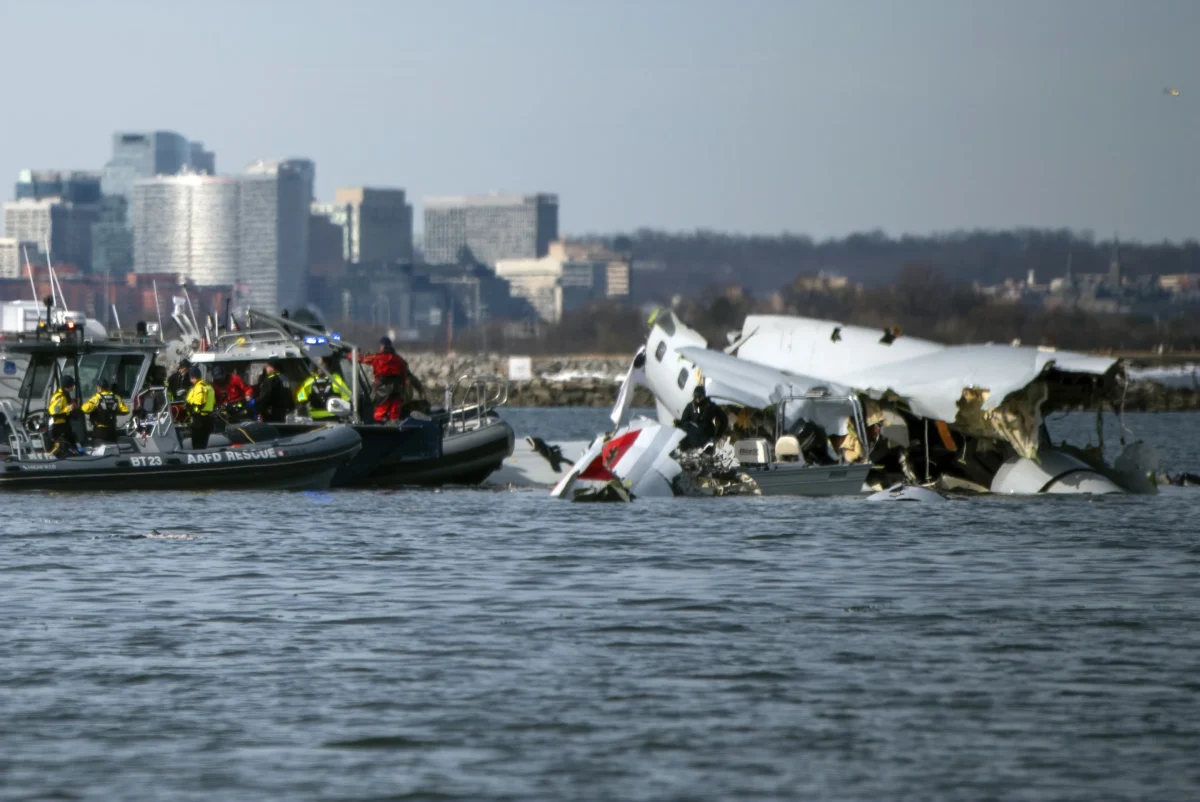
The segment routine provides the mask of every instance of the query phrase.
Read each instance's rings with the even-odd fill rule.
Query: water
[[[628,505],[570,505],[530,492],[451,491],[6,497],[0,563],[0,799],[209,800],[1071,799],[1190,800],[1200,795],[1200,600],[1200,491],[1179,490],[1151,498],[984,499],[938,506],[747,498],[646,501]],[[1200,469],[1199,415],[1130,416],[1130,425],[1158,448],[1170,470]],[[513,412],[517,430],[562,438],[587,436],[604,412]],[[1086,437],[1091,419],[1058,421]]]

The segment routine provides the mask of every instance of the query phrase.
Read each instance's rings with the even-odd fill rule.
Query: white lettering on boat
[[[226,462],[253,461],[277,459],[284,452],[271,449],[244,451],[239,450],[209,453],[187,454],[187,464],[202,464]]]
[[[133,467],[161,467],[163,463],[161,456],[136,456],[129,459]]]

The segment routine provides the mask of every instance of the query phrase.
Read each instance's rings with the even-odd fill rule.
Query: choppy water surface
[[[1200,526],[1200,489],[1151,498],[990,499],[933,506],[826,500],[713,499],[584,506],[553,502],[537,492],[459,491],[5,497],[0,559],[0,797],[7,799],[395,799],[1129,799],[1186,800],[1200,797]],[[1172,470],[1200,468],[1199,415],[1131,418]],[[518,427],[561,438],[585,435],[603,413],[513,413]],[[153,529],[182,538],[140,538]]]

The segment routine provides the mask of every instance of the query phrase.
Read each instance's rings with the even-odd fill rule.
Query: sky
[[[100,168],[108,158],[114,130],[175,130],[215,151],[219,172],[237,172],[257,158],[306,157],[317,163],[317,198],[331,199],[335,186],[392,186],[405,188],[421,213],[420,198],[428,195],[547,191],[560,197],[560,230],[569,234],[616,232],[642,228],[800,234],[821,238],[880,228],[892,235],[1013,226],[1066,227],[1145,240],[1200,238],[1200,3],[1193,0],[610,0],[210,0],[199,4],[154,0],[0,0],[0,65],[7,100],[0,133],[0,197],[8,198],[21,168]]]

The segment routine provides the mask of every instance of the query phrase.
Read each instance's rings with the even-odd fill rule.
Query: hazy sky
[[[978,227],[1065,226],[1146,239],[1200,237],[1200,0],[827,0],[460,0],[220,0],[192,4],[167,0],[0,0],[0,65],[6,90],[0,145],[3,198],[22,167],[100,167],[115,129],[171,129],[207,143],[226,173],[260,157],[305,156],[317,162],[317,196],[330,199],[334,186],[368,184],[405,187],[418,204],[424,195],[506,191],[557,191],[564,233],[609,232],[640,227],[805,233],[818,237],[880,227],[893,234]]]

